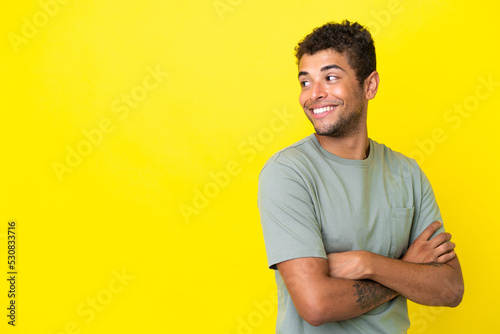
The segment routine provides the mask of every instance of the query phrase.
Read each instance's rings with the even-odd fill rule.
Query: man
[[[462,273],[450,234],[444,232],[439,211],[431,186],[416,162],[367,137],[367,102],[375,97],[379,84],[374,45],[370,33],[361,25],[345,21],[341,24],[329,23],[316,29],[297,45],[296,52],[301,90],[299,101],[316,132],[274,155],[265,165],[260,175],[258,200],[269,265],[275,272],[278,290],[278,306],[276,333],[403,333],[409,328],[407,299],[424,305],[456,306],[461,302],[463,291]]]

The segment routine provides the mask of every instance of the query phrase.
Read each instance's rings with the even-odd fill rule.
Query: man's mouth
[[[310,110],[313,114],[315,116],[322,116],[336,108],[336,105],[330,105],[326,106],[317,108],[311,108]]]
[[[325,112],[330,111],[334,109],[334,106],[325,106],[327,107],[316,108],[312,109],[313,113],[317,115],[320,114],[324,113]]]

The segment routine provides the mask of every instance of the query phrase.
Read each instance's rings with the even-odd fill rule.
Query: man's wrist
[[[368,251],[364,251],[362,259],[363,259],[364,274],[364,279],[368,279],[373,280],[376,274],[377,268],[381,267],[380,266],[380,258],[384,256],[382,256]]]

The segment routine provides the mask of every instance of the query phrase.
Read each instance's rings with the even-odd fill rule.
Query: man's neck
[[[363,160],[367,158],[369,154],[369,148],[370,150],[369,142],[366,129],[364,131],[352,136],[339,138],[326,136],[323,136],[316,134],[315,135],[318,141],[323,148],[329,152],[335,155],[345,159],[359,160]]]

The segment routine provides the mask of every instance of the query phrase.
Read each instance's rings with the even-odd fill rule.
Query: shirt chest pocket
[[[412,221],[413,220],[414,208],[412,207],[410,208],[390,208],[390,213],[391,242],[389,252],[389,256],[393,258],[399,258],[405,253],[408,248]]]

